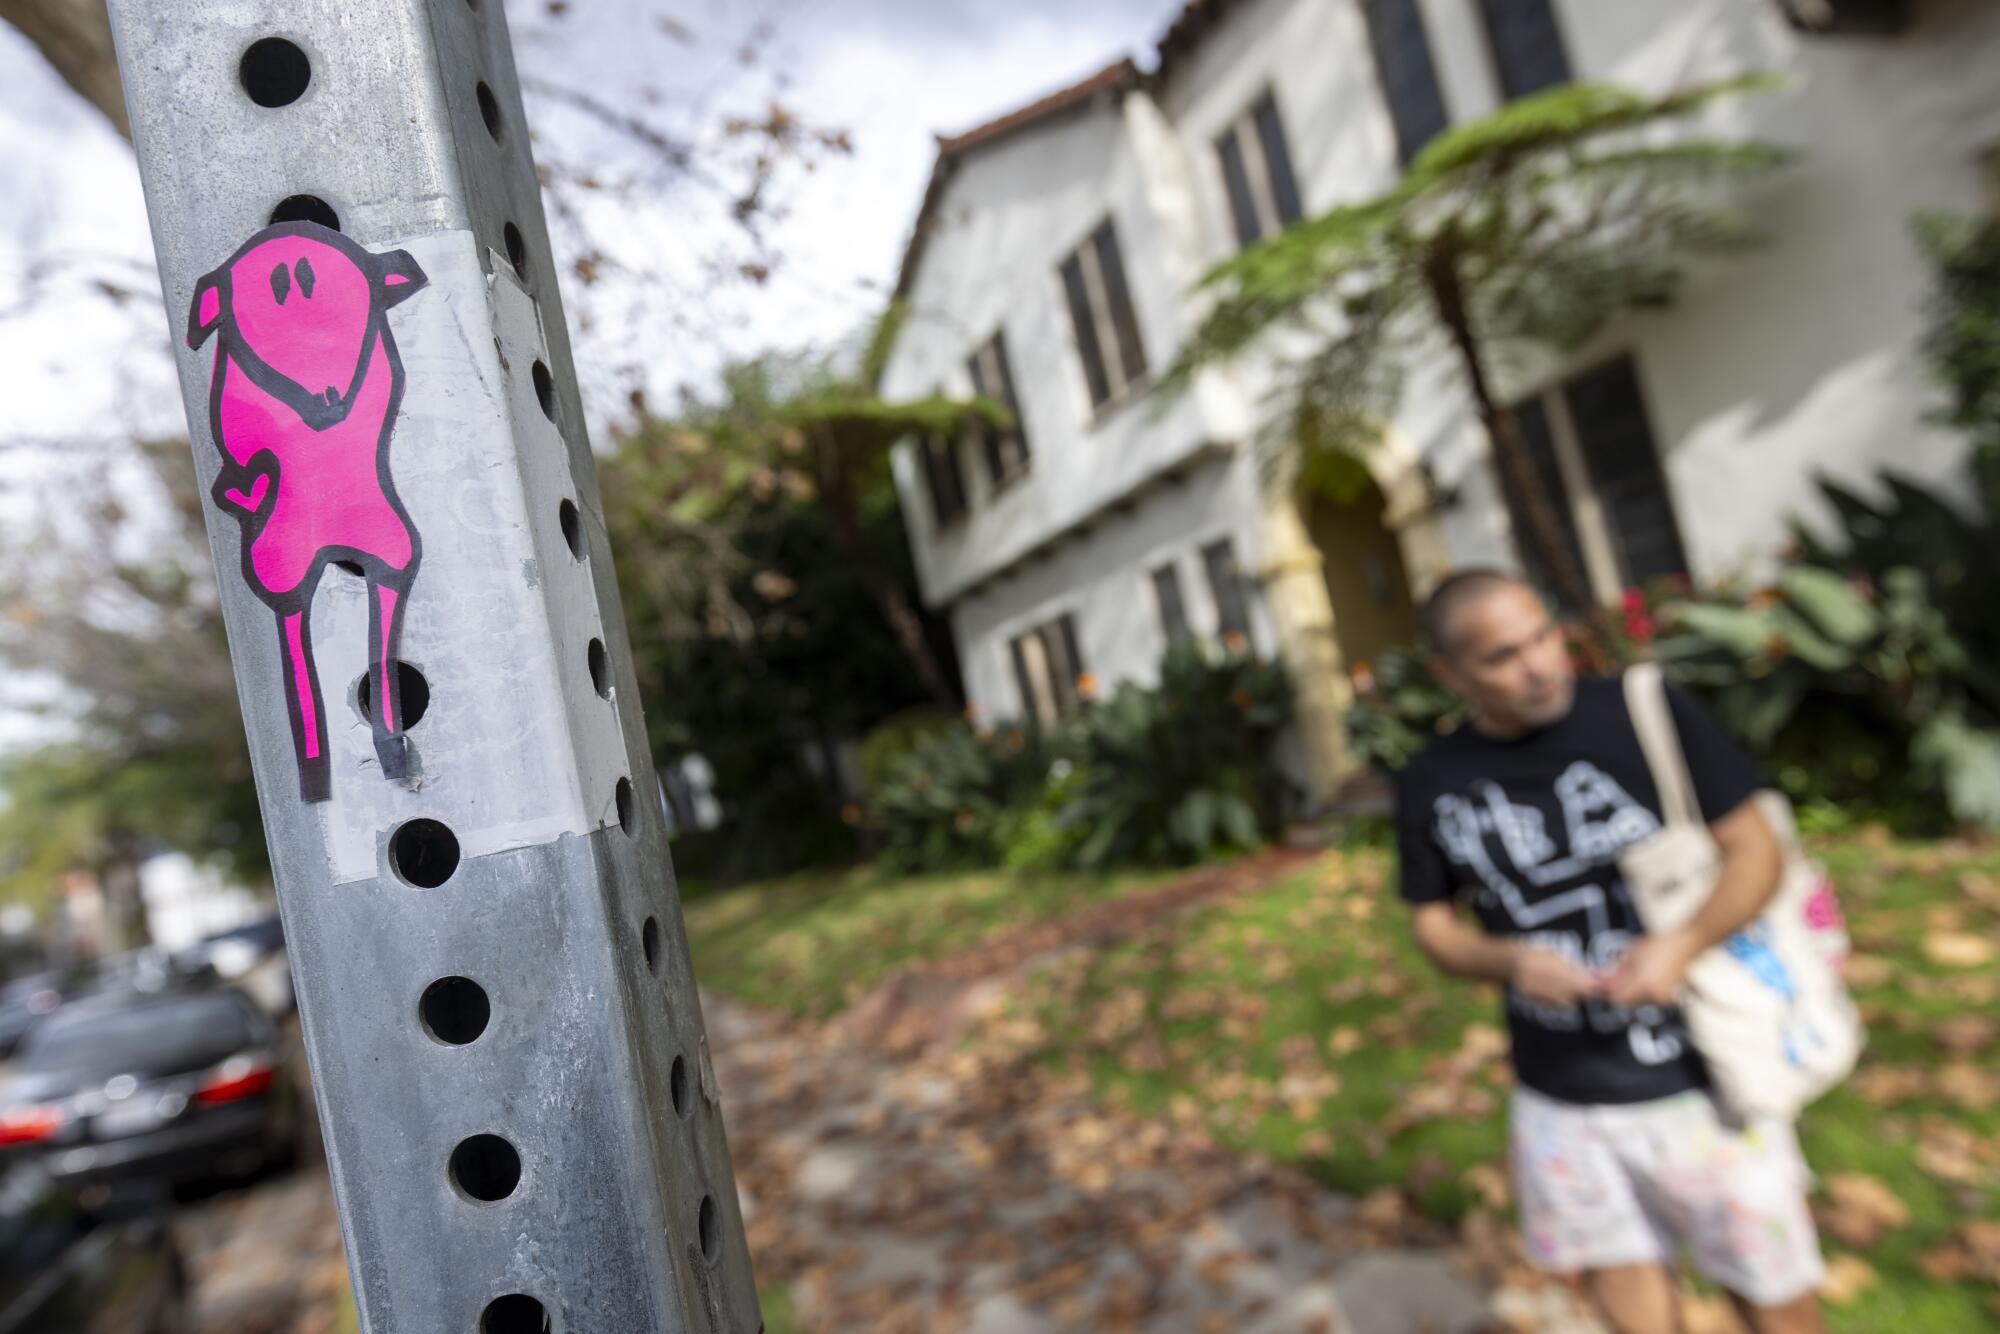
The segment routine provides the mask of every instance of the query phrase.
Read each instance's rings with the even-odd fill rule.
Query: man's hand
[[[1700,943],[1685,931],[1638,939],[1606,978],[1604,992],[1606,999],[1619,1006],[1666,1005],[1677,1003],[1687,969],[1700,952]]]
[[[1513,989],[1527,999],[1546,1006],[1571,1007],[1600,992],[1600,983],[1594,975],[1562,954],[1530,946],[1519,946],[1514,952],[1513,966],[1508,980]]]

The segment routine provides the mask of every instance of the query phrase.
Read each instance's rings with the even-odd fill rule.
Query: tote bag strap
[[[1623,691],[1633,725],[1660,797],[1667,825],[1704,825],[1666,693],[1664,677],[1657,663],[1643,661],[1628,668],[1623,676]]]

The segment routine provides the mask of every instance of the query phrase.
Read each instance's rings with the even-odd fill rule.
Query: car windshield
[[[43,1070],[93,1068],[117,1069],[182,1055],[224,1054],[251,1044],[251,1033],[243,1005],[234,995],[218,993],[185,997],[81,1015],[58,1015],[32,1032],[22,1052],[22,1067]]]

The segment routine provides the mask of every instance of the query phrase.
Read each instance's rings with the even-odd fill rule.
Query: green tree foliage
[[[1526,349],[1577,347],[1622,309],[1659,306],[1673,297],[1688,257],[1737,249],[1754,239],[1751,229],[1714,187],[1719,179],[1766,170],[1785,160],[1773,145],[1701,138],[1688,125],[1716,101],[1766,84],[1762,79],[1734,79],[1652,98],[1597,84],[1571,85],[1524,98],[1434,139],[1391,190],[1304,221],[1218,265],[1199,285],[1212,304],[1169,375],[1182,384],[1198,369],[1260,345],[1307,347],[1285,370],[1277,435],[1298,445],[1307,477],[1323,467],[1315,456],[1356,450],[1373,439],[1395,409],[1407,368],[1442,350],[1457,367],[1493,444],[1497,466],[1525,508],[1524,554],[1573,608],[1593,601],[1530,459],[1518,423],[1494,382],[1495,369]]]
[[[1244,655],[1186,646],[1167,653],[1156,686],[1122,683],[1113,694],[1054,726],[1032,727],[1016,721],[993,729],[959,723],[916,744],[874,794],[873,813],[891,863],[912,871],[976,866],[1107,868],[1115,864],[1170,864],[1196,861],[1226,849],[1255,849],[1282,816],[1286,798],[1270,755],[1274,739],[1291,713],[1290,691],[1281,668]]]
[[[254,885],[268,878],[268,865],[190,453],[183,439],[142,442],[130,457],[70,460],[67,465],[115,475],[137,515],[109,498],[82,512],[59,502],[38,506],[39,519],[12,533],[0,556],[0,662],[15,677],[47,680],[55,741],[9,759],[0,773],[0,895],[42,902],[61,872],[80,868],[108,876],[147,851],[171,847],[214,861]],[[63,469],[52,469],[44,481],[51,497],[104,493],[67,486]]]
[[[603,490],[652,746],[666,760],[699,752],[714,766],[719,797],[730,814],[727,844],[738,853],[762,850],[792,861],[810,853],[778,846],[804,821],[837,819],[843,802],[827,758],[841,741],[859,738],[883,720],[922,704],[956,716],[960,706],[948,634],[920,613],[888,457],[891,445],[915,435],[961,430],[985,408],[938,399],[888,405],[866,389],[867,356],[856,373],[844,373],[833,360],[770,357],[731,367],[713,398],[689,397],[671,418],[644,418],[602,463]],[[738,862],[732,870],[770,869]]]

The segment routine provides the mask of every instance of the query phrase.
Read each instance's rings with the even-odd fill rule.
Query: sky
[[[557,221],[555,238],[581,376],[597,429],[624,410],[625,390],[640,382],[656,404],[682,383],[706,384],[720,360],[768,349],[819,349],[856,331],[883,307],[934,156],[934,133],[961,131],[1150,45],[1178,9],[1178,0],[976,0],[972,3],[865,0],[511,0],[507,7],[540,159],[619,188],[563,190],[590,235]],[[183,428],[132,152],[18,34],[0,24],[0,178],[11,186],[0,201],[0,364],[6,407],[0,419],[0,487],[22,465],[19,439],[54,441]],[[658,160],[538,87],[584,92],[693,143],[704,175],[728,176],[746,141],[721,133],[728,116],[761,116],[774,100],[807,124],[845,130],[854,146],[778,172],[764,224],[772,276],[759,286],[732,276],[751,248],[728,214],[729,192],[659,168]],[[588,290],[569,267],[584,246],[601,252],[611,264]]]
[[[657,407],[684,386],[707,387],[725,361],[769,350],[815,353],[853,339],[883,309],[935,155],[935,134],[961,132],[1131,54],[1142,59],[1181,5],[1177,0],[665,0],[506,0],[538,163],[607,188],[557,187],[575,222],[551,219],[584,400],[600,447],[637,385]],[[107,443],[186,430],[135,161],[128,145],[9,26],[0,24],[0,292],[0,539],[62,489],[65,468],[94,468]],[[730,117],[763,118],[775,101],[804,124],[844,131],[852,152],[825,151],[777,171],[760,217],[761,243],[753,247],[729,210],[749,139],[724,132]],[[563,92],[580,92],[693,146],[696,174],[662,169],[658,156],[567,105]],[[60,724],[32,719],[23,709],[60,688],[17,672],[0,686],[0,752],[32,743]],[[573,268],[580,254],[602,254],[599,281],[586,287]],[[761,285],[736,276],[746,259],[771,265]]]

